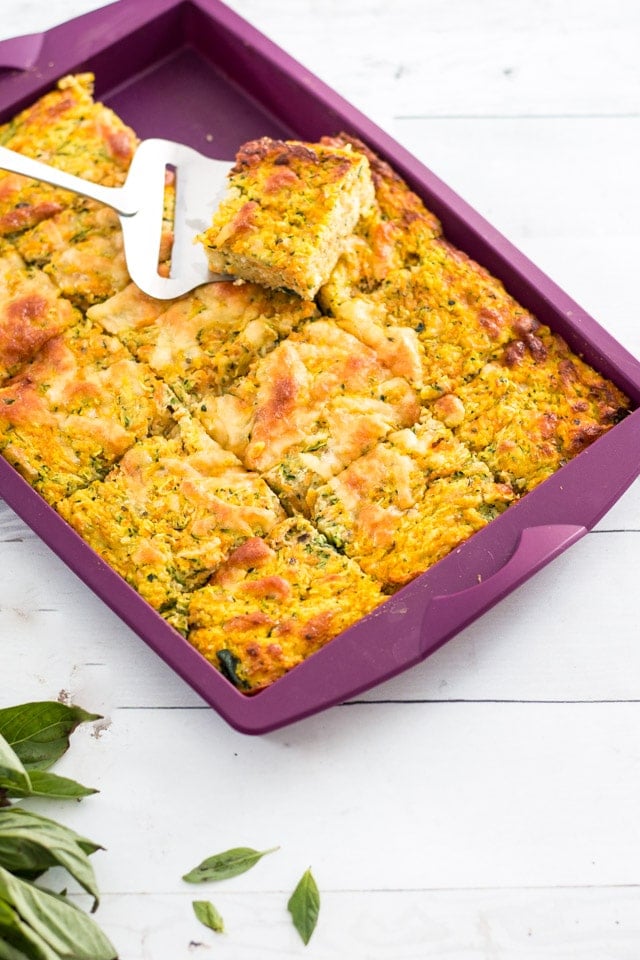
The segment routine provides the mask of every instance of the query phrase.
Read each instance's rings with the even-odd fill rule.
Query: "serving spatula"
[[[118,215],[122,226],[126,263],[131,280],[145,293],[160,300],[176,298],[205,283],[229,278],[223,275],[210,273],[204,248],[195,237],[210,225],[211,218],[222,197],[231,163],[206,157],[191,147],[166,140],[153,138],[142,141],[135,152],[125,183],[119,187],[106,187],[73,175],[6,148],[0,146],[0,169],[30,177],[88,197],[113,208]],[[163,211],[166,168],[174,169],[176,177],[176,200],[170,275],[166,277],[158,273],[158,255],[163,224]]]

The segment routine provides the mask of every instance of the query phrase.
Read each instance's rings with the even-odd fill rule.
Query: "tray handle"
[[[27,70],[33,67],[37,62],[43,46],[45,37],[44,33],[34,33],[0,41],[0,70]]]
[[[421,631],[423,656],[427,655],[454,633],[462,629],[579,539],[588,531],[586,527],[573,524],[547,524],[524,529],[511,556],[495,573],[474,585],[458,592],[435,596],[429,604],[424,614]]]
[[[246,733],[263,733],[347,700],[422,660],[586,533],[587,527],[571,524],[548,524],[524,528],[512,552],[496,571],[477,584],[457,592],[423,597],[410,596],[405,590],[419,589],[419,581],[393,596],[367,618],[343,635],[338,642],[329,644],[276,683],[252,699],[251,710],[238,717],[232,704],[228,713],[222,705],[221,711],[234,726]],[[367,643],[367,629],[378,637],[382,633],[389,641]]]

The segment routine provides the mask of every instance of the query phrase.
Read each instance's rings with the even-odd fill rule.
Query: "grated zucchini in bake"
[[[241,279],[206,285],[170,303],[149,298],[129,282],[117,218],[103,206],[24,178],[0,174],[0,452],[118,574],[231,681],[246,693],[264,689],[460,545],[604,433],[630,410],[629,400],[513,298],[498,279],[447,240],[438,219],[389,166],[357,139],[341,133],[314,144],[259,139],[240,148],[227,197],[205,238],[214,270],[229,270]],[[0,143],[109,186],[123,182],[137,140],[133,131],[93,97],[91,76],[71,77],[0,128]],[[161,270],[170,258],[173,183],[167,184]]]

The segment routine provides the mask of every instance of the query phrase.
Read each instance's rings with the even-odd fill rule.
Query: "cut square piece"
[[[511,340],[517,338],[533,321],[531,314],[511,297],[502,284],[480,265],[443,239],[436,238],[423,245],[418,264],[410,268],[394,269],[372,289],[352,289],[348,263],[344,261],[320,296],[322,306],[330,311],[339,325],[370,345],[394,372],[407,377],[419,391],[423,401],[431,401],[453,390],[472,377]]]
[[[362,214],[373,203],[374,191],[367,158],[347,144],[339,146],[275,140],[264,138],[247,143],[241,148],[229,177],[228,191],[214,215],[211,227],[200,236],[213,272],[230,274],[271,287],[291,290],[304,298],[312,299],[335,265],[346,241]]]
[[[240,688],[254,692],[267,686],[372,610],[385,599],[376,584],[351,561],[337,552],[313,526],[301,517],[286,520],[274,527],[268,537],[248,540],[233,553],[208,584],[190,597],[188,640]]]
[[[500,513],[515,499],[509,485],[495,482],[487,466],[476,457],[439,422],[425,413],[416,427],[393,433],[314,493],[312,519],[331,542],[356,561],[363,570],[380,582],[385,590],[393,591],[426,570]]]
[[[221,449],[186,412],[177,414],[177,426],[171,436],[150,437],[131,447],[105,480],[78,491],[58,505],[58,510],[82,537],[177,630],[185,632],[188,593],[203,584],[239,544],[252,537],[265,535],[285,514],[275,497],[260,477],[245,470],[235,456]]]
[[[534,320],[521,338],[510,342],[494,360],[484,366],[478,375],[453,393],[443,396],[432,405],[432,411],[500,478],[508,482],[520,493],[531,490],[609,429],[629,412],[629,400],[612,384],[570,351],[564,340]]]
[[[39,265],[43,269],[63,295],[81,309],[106,299],[125,287],[130,282],[125,260],[121,228],[117,214],[110,208],[85,198],[84,204],[66,208],[59,213],[42,221],[14,238],[16,247],[27,263]]]
[[[79,314],[59,293],[47,275],[37,268],[28,267],[14,248],[7,242],[0,241],[0,384],[20,371],[22,367],[33,359],[41,347],[51,338],[58,335],[79,320]]]
[[[54,503],[74,490],[106,475],[110,468],[138,438],[169,429],[178,403],[174,393],[144,365],[136,361],[120,342],[87,321],[81,321],[62,335],[49,339],[35,359],[0,389],[0,451],[50,503]]]
[[[221,444],[237,453],[248,468],[259,471],[278,494],[289,511],[307,513],[307,491],[322,484],[371,447],[389,432],[414,423],[421,415],[415,392],[405,380],[393,376],[372,350],[329,320],[318,320],[307,323],[252,366],[246,376],[232,386],[226,394],[208,399],[200,414],[207,429]]]

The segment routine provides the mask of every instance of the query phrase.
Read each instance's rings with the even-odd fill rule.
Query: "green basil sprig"
[[[310,869],[308,868],[302,876],[288,902],[288,909],[291,915],[295,927],[306,945],[309,941],[315,929],[319,915],[320,901],[319,891]]]
[[[80,798],[97,791],[50,772],[48,768],[68,749],[70,735],[80,723],[98,719],[97,715],[56,702],[45,702],[0,709],[0,960],[117,960],[116,950],[91,917],[68,901],[65,894],[58,894],[32,883],[52,867],[62,867],[94,899],[93,910],[98,906],[98,889],[89,856],[102,847],[61,824],[9,802],[9,798],[35,797]]]

